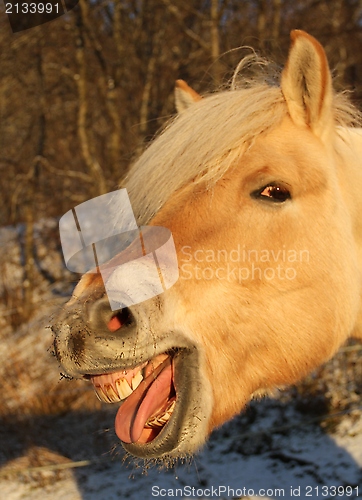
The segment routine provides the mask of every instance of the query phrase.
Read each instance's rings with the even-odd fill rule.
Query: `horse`
[[[243,79],[243,62],[239,65],[229,88],[202,97],[181,80],[176,85],[177,115],[152,142],[130,169],[125,184],[139,225],[167,228],[172,234],[177,257],[179,276],[175,284],[164,292],[133,305],[114,310],[110,306],[104,283],[112,277],[112,266],[106,279],[96,272],[83,274],[73,295],[53,323],[55,352],[63,371],[69,376],[92,381],[98,398],[109,403],[120,403],[115,420],[115,432],[129,455],[152,460],[175,460],[193,455],[204,445],[212,431],[241,412],[253,398],[268,391],[295,383],[332,357],[349,337],[361,339],[362,205],[362,136],[359,113],[344,94],[335,92],[325,51],[315,38],[301,30],[294,30],[286,63],[277,82],[270,82],[264,75]]]

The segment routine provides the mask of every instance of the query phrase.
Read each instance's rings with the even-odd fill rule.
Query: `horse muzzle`
[[[102,402],[119,404],[115,422],[115,431],[127,451],[136,456],[147,458],[174,457],[193,453],[206,439],[210,409],[209,405],[204,405],[200,394],[205,394],[207,382],[200,374],[200,351],[182,332],[171,329],[162,324],[162,302],[156,297],[144,303],[117,311],[111,311],[107,296],[103,295],[94,301],[82,300],[81,305],[76,301],[70,301],[57,318],[52,328],[55,334],[55,353],[64,371],[71,377],[83,378],[92,382],[97,396]],[[155,323],[158,327],[156,332],[152,327]]]

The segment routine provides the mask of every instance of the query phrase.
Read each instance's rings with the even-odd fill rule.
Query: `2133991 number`
[[[53,13],[57,14],[60,12],[59,7],[59,3],[37,3],[33,2],[31,3],[22,2],[18,3],[5,3],[5,9],[6,14],[42,14],[46,13],[49,14]]]
[[[346,497],[359,496],[358,486],[355,487],[351,486],[335,486],[318,486],[314,487],[310,486],[306,486],[305,491],[305,496],[314,498],[319,497]]]

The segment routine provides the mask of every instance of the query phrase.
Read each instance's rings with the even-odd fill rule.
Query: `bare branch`
[[[183,21],[183,17],[179,10],[176,6],[172,4],[170,0],[162,0],[163,3],[176,19],[179,25],[182,29],[186,35],[199,44],[204,50],[209,51],[211,46],[206,42],[198,35],[193,31],[187,27]]]

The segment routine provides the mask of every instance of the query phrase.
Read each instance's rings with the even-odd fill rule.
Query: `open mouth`
[[[148,361],[128,370],[122,370],[107,374],[97,375],[90,377],[96,393],[100,400],[109,403],[121,402],[115,420],[115,430],[118,437],[124,443],[144,444],[153,441],[167,425],[175,408],[177,396],[174,380],[174,358],[172,354],[164,353],[157,356]]]
[[[116,403],[115,432],[127,454],[143,459],[167,462],[189,456],[203,445],[209,432],[213,398],[212,388],[207,374],[205,354],[201,346],[191,341],[189,333],[175,327],[167,328],[162,324],[155,329],[150,327],[149,314],[126,308],[117,312],[110,318],[108,301],[102,295],[84,325],[83,310],[79,311],[77,307],[68,309],[61,322],[54,325],[54,347],[63,371],[70,376],[90,380],[99,399],[105,403]]]
[[[179,331],[175,330],[166,331],[156,344],[145,342],[134,346],[132,319],[123,311],[113,317],[107,324],[109,330],[116,333],[107,340],[106,349],[102,350],[102,343],[96,344],[97,350],[89,363],[83,363],[83,370],[75,373],[92,382],[99,400],[108,403],[116,403],[118,407],[115,419],[115,433],[128,453],[139,458],[161,460],[171,460],[194,453],[204,443],[208,432],[212,397],[211,388],[207,379],[202,376],[201,350]],[[93,359],[103,360],[97,363],[97,372],[93,363]],[[201,396],[206,394],[206,399]]]

